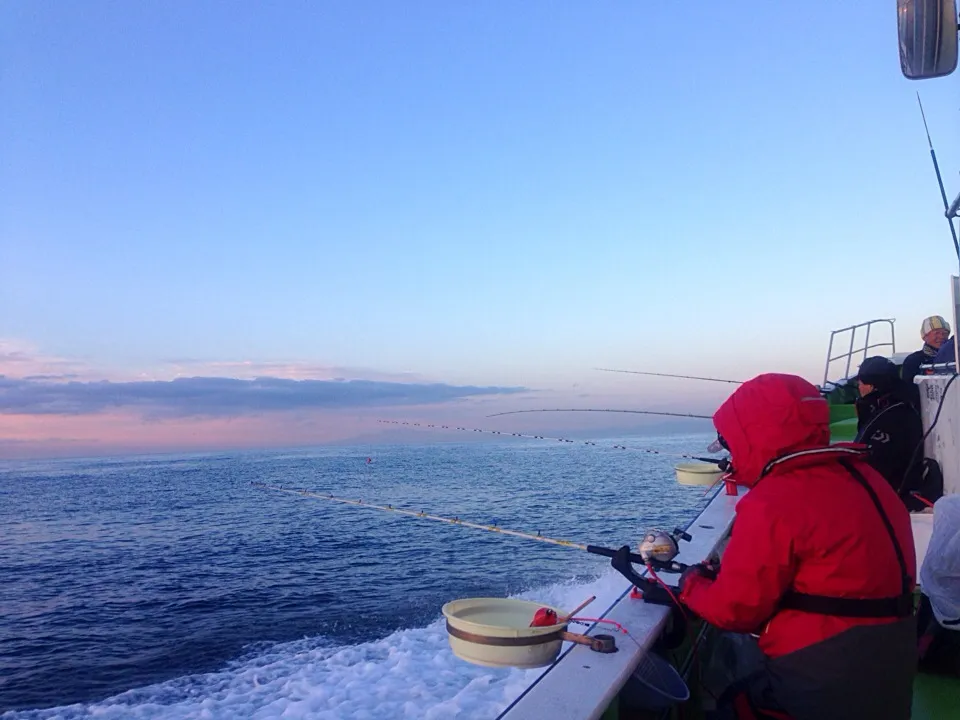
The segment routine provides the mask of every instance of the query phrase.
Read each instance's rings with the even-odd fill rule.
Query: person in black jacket
[[[923,480],[923,449],[921,445],[923,437],[922,421],[915,403],[913,388],[900,378],[897,366],[886,358],[877,356],[865,359],[858,372],[858,384],[861,397],[857,401],[858,428],[856,442],[868,445],[870,464],[887,479],[910,510],[920,510],[924,505],[909,493],[919,490]]]
[[[923,348],[907,356],[903,361],[901,375],[904,381],[912,386],[914,378],[919,373],[921,364],[930,364],[937,362],[936,357],[939,351],[946,343],[950,335],[951,328],[948,322],[941,316],[930,316],[923,321],[921,329],[921,337],[924,342]]]

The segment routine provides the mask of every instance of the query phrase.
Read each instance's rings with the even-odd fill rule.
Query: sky
[[[916,349],[924,316],[949,313],[949,275],[958,271],[916,101],[920,90],[950,197],[959,190],[958,79],[910,82],[899,73],[894,2],[720,3],[391,2],[291,3],[42,2],[10,0],[0,10],[0,456],[388,441],[399,437],[378,418],[495,423],[494,429],[582,432],[643,427],[662,418],[529,414],[490,420],[491,411],[540,407],[611,407],[711,414],[732,386],[597,372],[604,367],[746,379],[764,371],[794,372],[821,383],[829,331],[873,318],[896,318],[898,350]]]

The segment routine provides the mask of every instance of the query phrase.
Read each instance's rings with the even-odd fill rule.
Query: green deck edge
[[[925,674],[918,674],[914,682],[913,713],[913,720],[960,720],[960,678],[947,677]]]
[[[841,420],[836,422],[832,422],[830,426],[831,438],[831,442],[851,442],[855,439],[857,432],[857,417]]]

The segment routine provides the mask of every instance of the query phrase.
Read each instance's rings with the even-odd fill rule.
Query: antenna
[[[960,194],[951,206],[948,201],[934,149],[930,135],[921,100],[918,91],[917,98],[927,138],[931,156],[937,178],[945,212],[945,216],[948,222],[958,259],[960,262],[960,245],[952,219],[957,216],[957,211],[960,206]]]

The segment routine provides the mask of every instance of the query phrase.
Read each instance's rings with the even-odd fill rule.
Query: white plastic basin
[[[566,624],[537,627],[528,627],[538,608],[547,607],[555,611],[560,618],[565,614],[562,610],[530,601],[500,598],[472,598],[452,601],[445,604],[441,610],[447,621],[448,639],[452,650],[456,656],[471,663],[489,667],[536,668],[554,663],[564,643],[559,633],[566,629]],[[465,639],[454,635],[458,632],[480,637],[475,640]],[[520,643],[524,644],[501,645],[490,644],[495,642]]]
[[[684,485],[693,485],[710,486],[717,482],[723,474],[723,473],[717,465],[705,463],[682,463],[675,466],[676,475],[678,483]]]

